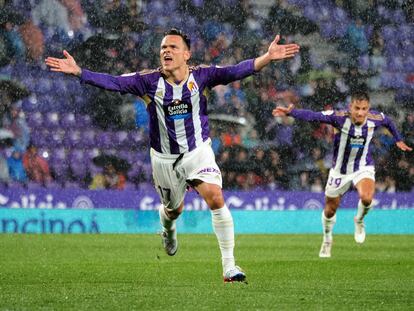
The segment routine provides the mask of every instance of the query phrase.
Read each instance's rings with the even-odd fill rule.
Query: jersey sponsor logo
[[[165,115],[170,119],[176,120],[181,119],[186,119],[190,117],[192,113],[192,107],[191,103],[187,102],[184,102],[178,99],[175,99],[171,104],[163,106]]]
[[[366,139],[364,137],[360,136],[354,136],[356,137],[351,137],[350,142],[351,149],[352,148],[363,148],[365,144]]]

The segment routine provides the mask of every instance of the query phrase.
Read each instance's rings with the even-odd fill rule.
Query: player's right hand
[[[272,115],[276,117],[285,116],[287,115],[293,110],[294,106],[295,105],[291,104],[287,107],[282,106],[278,106],[272,111]]]
[[[81,74],[81,69],[76,63],[76,62],[72,56],[65,50],[63,52],[65,59],[61,59],[52,57],[47,57],[45,61],[46,65],[50,67],[51,71],[60,72],[73,75],[80,76]]]
[[[404,141],[400,141],[396,143],[397,147],[403,151],[410,151],[414,150],[403,142]]]

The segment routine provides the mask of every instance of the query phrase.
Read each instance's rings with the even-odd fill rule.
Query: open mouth
[[[165,55],[163,59],[166,64],[173,62],[172,61],[172,57],[168,55]]]

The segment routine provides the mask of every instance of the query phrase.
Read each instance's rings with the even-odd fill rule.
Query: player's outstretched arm
[[[412,151],[412,148],[407,145],[402,141],[397,141],[399,142],[396,142],[397,147],[401,150],[404,151]]]
[[[76,64],[76,62],[72,56],[65,50],[64,49],[63,53],[65,57],[66,58],[62,59],[51,57],[47,57],[45,61],[46,65],[50,67],[51,71],[60,72],[77,76],[80,76],[82,72],[81,68]]]
[[[292,110],[293,110],[294,106],[295,105],[291,104],[287,107],[282,106],[278,106],[272,111],[272,115],[276,117],[289,115]]]
[[[293,104],[290,104],[288,107],[278,106],[272,111],[272,115],[276,117],[282,116],[286,116],[288,115],[296,119],[311,122],[320,122],[330,124],[334,126],[338,124],[340,117],[336,115],[334,111],[328,111],[316,112],[311,110],[301,109],[295,109]]]
[[[77,64],[73,57],[64,49],[63,53],[66,58],[62,59],[51,57],[47,57],[45,61],[46,65],[50,67],[51,71],[60,72],[73,75],[80,77],[80,82],[95,86],[106,90],[124,93],[130,93],[139,96],[145,95],[145,84],[138,73],[134,73],[120,76],[115,76],[103,73],[93,72],[86,69],[82,70]]]
[[[270,45],[267,52],[261,56],[257,57],[254,62],[254,67],[255,71],[259,71],[271,62],[271,61],[280,60],[293,57],[299,52],[300,46],[296,44],[278,44],[281,35],[277,35]]]

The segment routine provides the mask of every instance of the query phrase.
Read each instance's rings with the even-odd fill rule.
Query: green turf
[[[365,244],[361,246],[355,244],[351,235],[336,236],[332,259],[318,259],[318,254],[321,237],[317,235],[245,235],[237,236],[236,258],[248,275],[248,284],[223,284],[222,280],[218,247],[214,235],[180,235],[180,248],[176,256],[170,258],[164,254],[158,237],[154,235],[0,235],[0,310],[325,310],[414,310],[414,236],[389,235],[369,235]]]

